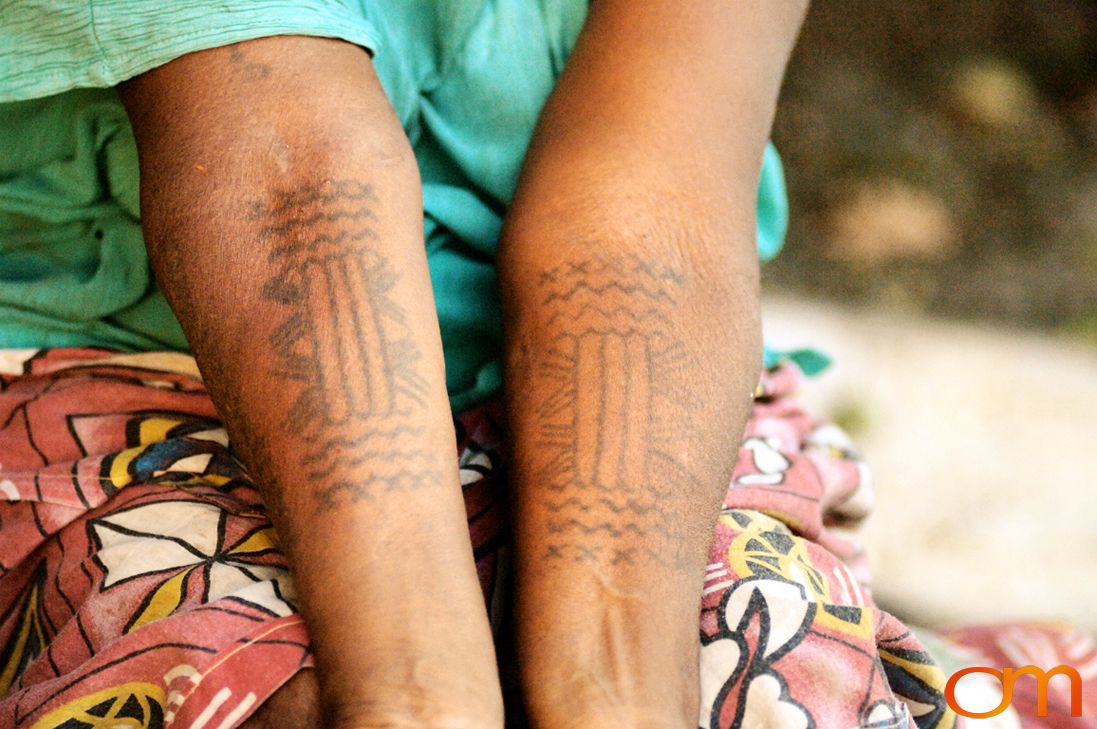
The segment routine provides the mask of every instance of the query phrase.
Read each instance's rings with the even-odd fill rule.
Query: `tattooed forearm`
[[[541,358],[538,391],[544,394],[535,411],[539,427],[539,447],[549,454],[542,468],[544,507],[548,513],[546,558],[630,562],[643,558],[673,559],[677,532],[673,494],[694,478],[670,450],[672,427],[688,413],[687,393],[679,386],[686,349],[676,334],[671,315],[686,284],[683,275],[669,267],[652,265],[635,256],[604,256],[569,262],[542,273],[539,280],[542,305],[551,312],[544,325],[551,338],[551,350]]]
[[[158,280],[179,319],[230,439],[251,479],[237,490],[253,516],[265,508],[293,574],[301,616],[307,624],[320,682],[318,714],[329,724],[382,725],[396,717],[448,726],[502,726],[502,709],[490,630],[469,539],[445,384],[443,352],[423,238],[422,188],[413,150],[364,50],[339,39],[280,36],[185,55],[129,81],[123,91],[140,152],[142,225]],[[445,594],[445,610],[434,609],[437,594]]]
[[[442,484],[443,464],[421,448],[423,429],[416,419],[426,408],[429,386],[421,372],[421,358],[406,313],[393,296],[401,276],[378,249],[375,227],[377,198],[370,185],[356,180],[329,180],[315,185],[301,186],[253,204],[248,217],[259,225],[259,236],[278,272],[263,287],[264,297],[283,306],[286,314],[269,339],[276,356],[274,375],[300,391],[286,419],[286,426],[309,444],[300,462],[304,476],[318,483],[320,510],[372,498],[378,493]]]

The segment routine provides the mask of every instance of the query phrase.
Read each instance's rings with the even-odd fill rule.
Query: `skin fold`
[[[598,0],[541,118],[504,229],[498,263],[506,342],[507,411],[513,439],[519,654],[524,698],[534,727],[695,727],[697,700],[697,615],[707,545],[732,468],[760,361],[754,216],[757,176],[784,67],[805,3]],[[275,37],[191,54],[129,81],[119,89],[134,126],[141,161],[142,221],[154,270],[187,334],[212,396],[267,503],[297,580],[301,608],[313,638],[318,672],[300,674],[248,726],[421,727],[501,727],[503,711],[492,641],[474,569],[461,497],[441,346],[423,244],[421,191],[414,156],[364,51],[339,40]]]

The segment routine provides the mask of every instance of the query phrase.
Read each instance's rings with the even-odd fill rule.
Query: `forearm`
[[[756,262],[722,254],[698,254],[675,245],[683,234],[749,238],[749,233],[708,231],[669,213],[655,231],[625,231],[600,219],[578,216],[576,223],[586,222],[584,238],[575,239],[559,228],[521,233],[536,240],[537,252],[525,256],[521,280],[537,279],[536,285],[506,287],[509,421],[514,434],[515,476],[523,522],[518,531],[534,574],[550,569],[553,562],[589,562],[597,573],[602,566],[654,565],[670,574],[695,579],[689,568],[699,563],[738,452],[738,443],[761,363]]]
[[[386,696],[401,697],[491,690],[491,678],[474,670],[430,677],[453,686],[425,685],[424,657],[437,652],[433,626],[433,598],[423,581],[444,573],[451,607],[467,626],[468,642],[460,647],[491,669],[490,638],[475,577],[457,474],[453,429],[446,396],[441,346],[422,240],[421,196],[416,165],[398,123],[384,104],[349,103],[362,88],[380,88],[353,60],[330,69],[332,81],[314,88],[289,74],[280,81],[301,104],[255,111],[232,71],[234,49],[219,49],[227,68],[222,94],[173,94],[184,114],[168,105],[141,105],[147,83],[169,84],[187,75],[186,58],[164,69],[160,78],[134,83],[125,92],[141,150],[143,226],[156,274],[181,322],[231,437],[263,495],[293,567],[301,607],[312,636],[327,703],[340,719],[410,719],[381,704]],[[264,64],[261,45],[245,62]],[[325,62],[362,51],[347,46]],[[412,631],[407,615],[423,621]]]
[[[757,178],[781,74],[803,8],[802,4],[652,3],[640,7],[619,0],[598,3],[541,118],[505,228],[499,264],[506,326],[509,421],[514,435],[520,634],[525,651],[525,682],[535,723],[542,726],[597,726],[617,715],[653,726],[688,726],[696,719],[697,615],[711,531],[732,471],[761,361],[754,231]],[[587,713],[572,725],[556,704],[570,695]]]
[[[581,244],[556,230],[540,232],[537,248],[545,253],[527,259],[541,284],[512,290],[508,296],[508,343],[509,421],[513,435],[519,575],[519,619],[529,664],[539,666],[536,685],[552,686],[550,702],[571,694],[599,704],[665,716],[669,706],[687,718],[695,708],[696,622],[705,560],[714,522],[728,484],[760,362],[755,274],[750,265],[738,269],[728,256],[702,259],[680,252],[673,240],[697,226],[668,224],[646,235],[625,233],[593,223]],[[570,600],[576,608],[565,612],[545,610],[548,600]]]

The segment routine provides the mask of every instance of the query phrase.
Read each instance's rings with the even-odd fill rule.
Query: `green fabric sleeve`
[[[501,386],[501,327],[494,262],[499,232],[536,120],[581,30],[587,11],[587,0],[229,0],[11,0],[0,3],[0,102],[0,135],[0,347],[108,346],[127,350],[188,349],[183,333],[152,278],[141,234],[136,149],[126,115],[113,89],[105,88],[191,51],[274,34],[302,34],[342,38],[369,49],[378,76],[412,143],[423,181],[425,242],[446,360],[447,386],[454,409],[461,410],[488,397]],[[765,151],[758,192],[757,239],[759,256],[766,261],[781,249],[789,211],[779,156],[770,144]],[[810,371],[825,364],[814,352],[767,353],[767,363],[790,357]]]
[[[359,9],[347,0],[249,0],[228,2],[209,0],[13,0],[0,4],[0,103],[49,96],[80,87],[110,87],[185,54],[245,40],[281,34],[306,35],[342,38],[372,51],[376,47],[376,34]]]

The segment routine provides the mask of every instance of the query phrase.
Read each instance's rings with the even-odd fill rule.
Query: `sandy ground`
[[[834,367],[808,384],[803,396],[815,414],[857,413],[862,423],[853,433],[874,473],[878,508],[864,531],[874,566],[874,592],[882,605],[905,618],[926,625],[1025,618],[1066,618],[1091,631],[1097,631],[1097,351],[1037,334],[938,321],[911,314],[849,310],[785,298],[768,298],[763,307],[767,341],[776,347],[816,346],[835,358]]]

